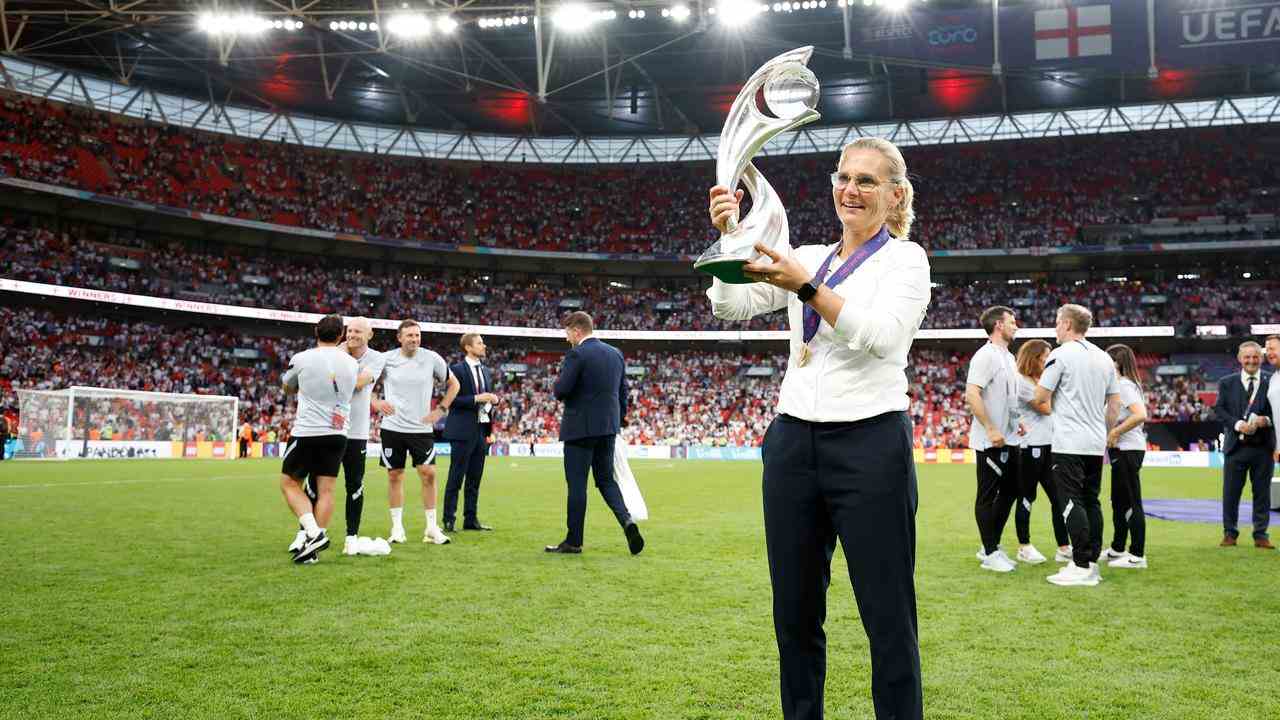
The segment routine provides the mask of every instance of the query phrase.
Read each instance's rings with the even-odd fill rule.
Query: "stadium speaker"
[[[630,89],[630,94],[629,105],[630,113],[634,115],[638,113],[638,87],[634,85]]]

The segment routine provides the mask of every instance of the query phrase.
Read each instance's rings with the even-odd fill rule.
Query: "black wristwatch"
[[[810,281],[802,285],[796,292],[798,297],[802,303],[806,303],[816,295],[818,291],[817,287]]]

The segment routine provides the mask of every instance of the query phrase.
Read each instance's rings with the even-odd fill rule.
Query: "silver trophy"
[[[716,182],[734,192],[741,181],[751,198],[752,207],[744,221],[729,220],[728,230],[695,261],[694,267],[727,283],[740,284],[751,282],[743,273],[743,266],[760,256],[753,247],[760,242],[773,249],[789,245],[789,228],[785,210],[776,192],[750,160],[772,137],[821,118],[815,110],[819,97],[819,82],[807,65],[814,49],[810,45],[783,53],[765,63],[748,79],[730,109],[721,137],[717,155]]]

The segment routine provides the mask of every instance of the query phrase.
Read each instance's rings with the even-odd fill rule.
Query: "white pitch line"
[[[253,475],[223,475],[225,476],[197,477],[156,478],[144,478],[124,480],[104,481],[70,482],[32,484],[0,484],[0,489],[21,489],[83,486],[116,485],[155,482],[172,482],[194,480],[222,480],[258,477]]]

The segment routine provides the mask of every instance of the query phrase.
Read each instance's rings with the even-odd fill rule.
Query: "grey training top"
[[[976,352],[971,360],[966,383],[980,387],[982,399],[989,419],[1006,438],[1006,443],[1011,446],[1021,444],[1016,434],[1017,422],[1015,407],[1017,396],[1017,372],[1013,355],[1006,349],[989,342]],[[969,447],[977,451],[985,451],[991,447],[985,427],[975,416],[970,426]]]
[[[1120,394],[1120,387],[1113,360],[1108,354],[1087,340],[1079,339],[1060,345],[1051,352],[1039,384],[1052,393],[1053,453],[1103,456],[1106,445],[1106,406],[1108,396]]]

